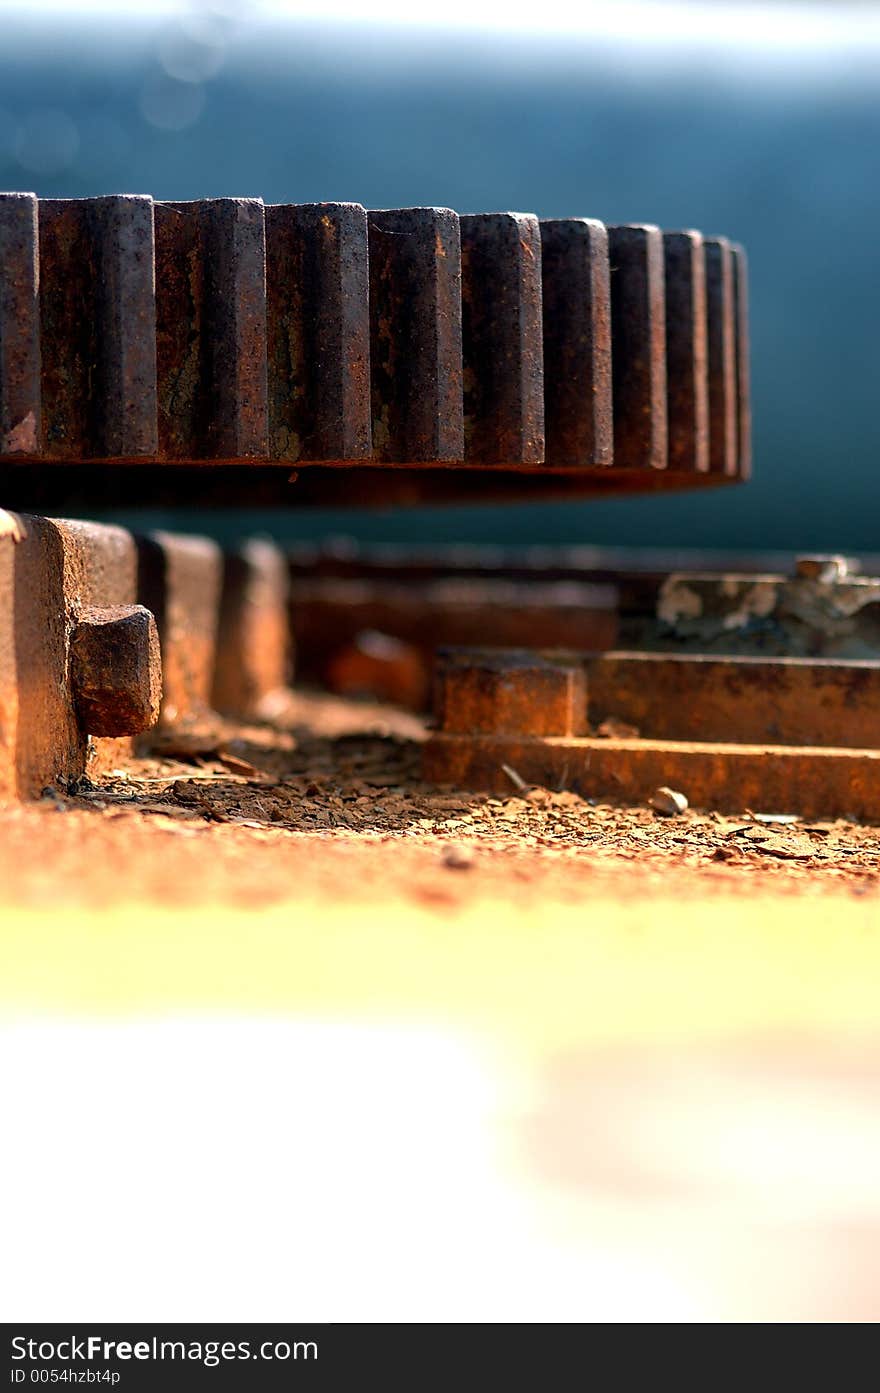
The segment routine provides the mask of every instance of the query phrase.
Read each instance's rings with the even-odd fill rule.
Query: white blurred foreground
[[[4,1060],[0,1105],[6,1124],[0,1179],[6,1199],[0,1305],[6,1320],[435,1320],[643,1320],[877,1318],[880,1269],[880,1122],[875,1105],[878,1051],[856,1041],[834,1047],[809,1037],[676,1048],[664,1043],[503,1055],[477,1037],[449,1028],[242,1018],[88,1023],[30,1018],[0,1026]]]

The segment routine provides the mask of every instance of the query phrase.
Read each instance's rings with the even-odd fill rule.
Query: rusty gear
[[[343,203],[265,206],[257,199],[215,199],[173,204],[131,195],[71,200],[0,194],[0,449],[9,504],[81,501],[347,502],[537,496],[693,486],[746,478],[750,464],[745,257],[726,240],[644,226],[608,227],[586,218],[541,220],[530,214],[498,213],[461,216],[440,207],[374,211]]]

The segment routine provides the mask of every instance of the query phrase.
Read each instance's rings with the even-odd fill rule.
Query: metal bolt
[[[445,651],[439,656],[435,694],[435,712],[442,731],[460,734],[527,735],[535,738],[583,734],[586,724],[586,680],[583,667],[573,662],[547,659],[529,652],[491,652],[461,649]]]
[[[150,611],[138,604],[113,607],[87,609],[80,614],[70,640],[70,681],[79,722],[85,732],[97,736],[128,736],[138,734],[154,726],[158,718],[161,695],[161,664],[158,634],[155,621]]]

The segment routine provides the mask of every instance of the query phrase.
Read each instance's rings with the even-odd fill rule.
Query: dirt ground
[[[154,754],[70,789],[48,788],[38,803],[0,810],[0,867],[6,905],[102,904],[135,899],[168,906],[209,901],[251,906],[308,895],[326,896],[334,902],[399,898],[455,907],[477,900],[572,903],[597,893],[644,897],[659,890],[691,896],[764,892],[874,894],[878,887],[880,830],[839,821],[804,822],[784,809],[744,810],[740,817],[694,810],[670,818],[647,808],[621,808],[593,802],[566,790],[514,790],[507,799],[429,786],[419,782],[419,743],[424,733],[416,718],[393,709],[300,695],[284,714],[285,730],[227,725],[158,739]]]
[[[796,820],[788,809],[752,809],[735,818],[692,809],[679,816],[589,802],[563,789],[512,790],[509,799],[427,786],[419,782],[420,723],[393,710],[300,695],[284,713],[284,728],[222,726],[160,740],[154,753],[71,789],[47,788],[39,802],[0,810],[0,1025],[6,1023],[18,1100],[6,1109],[32,1117],[8,1192],[27,1193],[85,1076],[94,1096],[112,1096],[122,1175],[153,1203],[143,1231],[168,1256],[181,1157],[191,1158],[185,1222],[206,1196],[235,1189],[249,1126],[261,1135],[260,1182],[247,1202],[272,1199],[272,1222],[247,1224],[255,1248],[239,1290],[218,1257],[225,1287],[210,1309],[273,1311],[289,1280],[286,1255],[295,1249],[311,1282],[328,1244],[321,1226],[309,1245],[300,1225],[276,1243],[280,1197],[301,1187],[320,1216],[342,1213],[352,1292],[342,1303],[336,1258],[321,1312],[379,1319],[413,1308],[413,1318],[546,1318],[877,1319],[880,1137],[877,1126],[880,828]],[[69,1186],[49,1185],[65,1216],[97,1212],[106,1199],[106,1136],[70,1120],[80,1166]],[[192,1283],[185,1265],[147,1311],[192,1311]],[[59,1263],[53,1309],[68,1315],[77,1280]],[[45,1303],[45,1264],[37,1265],[29,1288]],[[110,1310],[119,1285],[111,1262],[104,1294]],[[145,1137],[168,1115],[157,1156]],[[269,1281],[275,1249],[285,1252],[285,1273]],[[401,1199],[417,1183],[425,1193],[411,1211]]]

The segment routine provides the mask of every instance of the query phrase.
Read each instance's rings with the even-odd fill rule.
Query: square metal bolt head
[[[587,705],[585,672],[576,661],[552,660],[535,653],[452,649],[440,651],[435,678],[435,715],[439,728],[447,733],[519,735],[541,737],[580,735],[585,729]]]
[[[72,693],[79,722],[83,730],[90,735],[118,737],[140,734],[157,724],[161,696],[161,663],[158,633],[152,612],[139,604],[86,609],[79,616],[70,639],[69,672]]]

